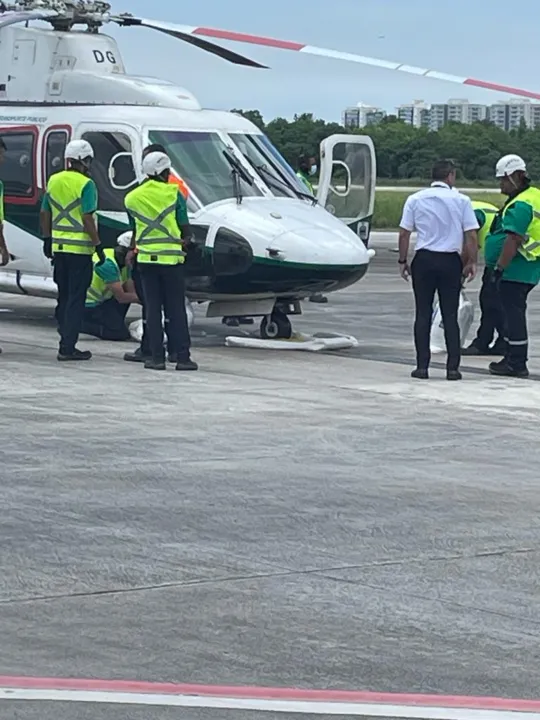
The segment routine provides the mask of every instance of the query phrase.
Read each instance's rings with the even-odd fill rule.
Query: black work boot
[[[525,378],[529,377],[529,372],[526,365],[518,366],[514,366],[504,357],[500,362],[492,362],[489,366],[489,373],[495,376]]]
[[[188,360],[178,361],[176,365],[176,371],[194,371],[198,370],[198,364],[190,359],[186,359]]]
[[[460,371],[456,369],[452,369],[454,370],[447,370],[446,376],[448,381],[458,381],[462,379],[462,375]]]
[[[417,368],[411,372],[411,377],[415,379],[422,379],[426,380],[429,379],[429,375],[428,370],[427,368]]]
[[[153,358],[145,359],[144,365],[145,369],[155,370],[162,371],[166,370],[166,365],[164,360],[154,360]]]
[[[149,355],[144,355],[140,346],[133,352],[129,352],[125,353],[123,357],[124,361],[142,363],[151,358]]]
[[[467,348],[463,348],[461,352],[462,356],[487,356],[492,354],[489,347],[483,347],[476,343],[474,340]]]
[[[75,349],[71,352],[66,352],[62,350],[58,351],[57,360],[60,361],[89,361],[92,357],[92,353],[89,351],[83,351]]]

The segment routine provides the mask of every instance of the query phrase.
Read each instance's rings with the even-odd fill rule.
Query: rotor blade
[[[413,75],[491,90],[498,92],[540,100],[540,93],[496,83],[458,76],[429,69],[417,67],[360,55],[312,46],[295,42],[284,41],[268,37],[234,32],[206,27],[191,28],[191,35],[200,36],[273,48],[289,50],[307,54],[347,61],[391,70],[395,70]]]
[[[9,26],[13,24],[25,22],[32,20],[46,20],[53,17],[57,17],[58,13],[52,10],[32,10],[30,11],[21,11],[11,12],[11,11],[0,13],[0,28]]]
[[[110,19],[122,26],[142,26],[150,28],[184,41],[201,49],[216,55],[234,64],[257,68],[267,69],[267,66],[261,64],[226,48],[225,48],[196,36],[194,32],[197,28],[189,26],[176,25],[162,22],[127,16],[115,16]]]

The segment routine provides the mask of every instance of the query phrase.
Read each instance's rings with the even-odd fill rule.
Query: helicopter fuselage
[[[40,202],[49,176],[64,167],[63,151],[69,139],[86,138],[96,152],[92,172],[99,194],[99,231],[104,245],[113,246],[118,235],[129,227],[123,198],[141,179],[141,159],[144,146],[155,141],[164,145],[171,157],[174,172],[189,187],[188,210],[197,241],[186,262],[188,296],[193,300],[210,302],[209,315],[268,315],[276,304],[291,304],[317,292],[328,292],[351,285],[366,273],[370,256],[367,246],[373,204],[375,165],[373,148],[368,138],[336,139],[323,149],[318,204],[266,136],[250,121],[234,113],[202,109],[192,93],[165,81],[126,75],[115,40],[104,34],[53,31],[39,28],[9,27],[0,30],[0,134],[7,148],[0,174],[5,190],[5,237],[14,260],[0,272],[0,290],[52,297],[56,292],[49,261],[43,256],[39,228]],[[334,187],[336,168],[345,184],[345,190]]]

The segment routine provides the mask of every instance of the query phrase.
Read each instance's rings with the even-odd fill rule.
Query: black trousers
[[[458,322],[458,312],[462,278],[463,265],[459,254],[418,250],[415,255],[411,265],[411,270],[416,309],[414,333],[418,368],[427,369],[431,358],[430,349],[430,339],[435,293],[438,293],[447,349],[447,370],[455,370],[459,368],[461,353],[460,332]]]
[[[81,329],[84,314],[86,295],[92,280],[93,272],[92,256],[67,253],[54,253],[53,278],[58,290],[58,297],[56,311],[56,316],[60,338],[59,352],[63,354],[71,354],[75,349]]]
[[[140,268],[135,257],[132,269],[132,277],[137,295],[141,304],[143,328],[143,332],[140,346],[141,354],[145,356],[150,356],[151,353],[147,328],[146,305],[144,295],[144,290]]]
[[[190,359],[190,337],[185,302],[185,284],[183,264],[167,265],[144,263],[138,266],[142,280],[146,309],[146,328],[149,338],[149,344],[152,357],[156,362],[162,361],[164,357],[162,311],[167,318],[168,348],[169,353],[176,353],[180,362]]]
[[[499,293],[504,316],[507,342],[506,359],[509,365],[518,370],[525,369],[528,358],[528,333],[526,316],[528,295],[535,286],[531,284],[502,280],[499,287]]]
[[[496,331],[498,336],[497,343],[503,343],[506,336],[504,316],[501,301],[500,294],[490,281],[493,270],[487,267],[484,270],[479,298],[481,313],[480,324],[473,344],[481,350],[485,351],[491,346]]]
[[[146,306],[144,296],[144,289],[141,275],[138,263],[135,258],[132,270],[132,275],[137,295],[141,303],[142,312],[143,332],[140,349],[142,356],[151,356],[151,351],[149,337],[147,329]],[[167,315],[165,315],[165,332],[167,336],[167,350],[171,354],[179,352],[174,346],[174,339],[170,337],[169,328],[169,320]]]
[[[113,297],[99,305],[85,308],[81,332],[87,334],[97,337],[104,340],[119,341],[130,339],[130,334],[126,326],[125,319],[130,305],[120,303]]]

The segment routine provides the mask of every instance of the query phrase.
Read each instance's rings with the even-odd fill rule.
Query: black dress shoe
[[[427,379],[429,378],[428,369],[418,368],[411,372],[411,377],[415,379]]]
[[[517,368],[508,363],[509,362],[505,359],[498,362],[494,362],[489,365],[489,370],[490,374],[497,376],[505,377],[528,378],[530,373],[526,367]]]
[[[462,373],[458,370],[448,370],[447,373],[447,380],[452,381],[457,381],[462,379]]]

